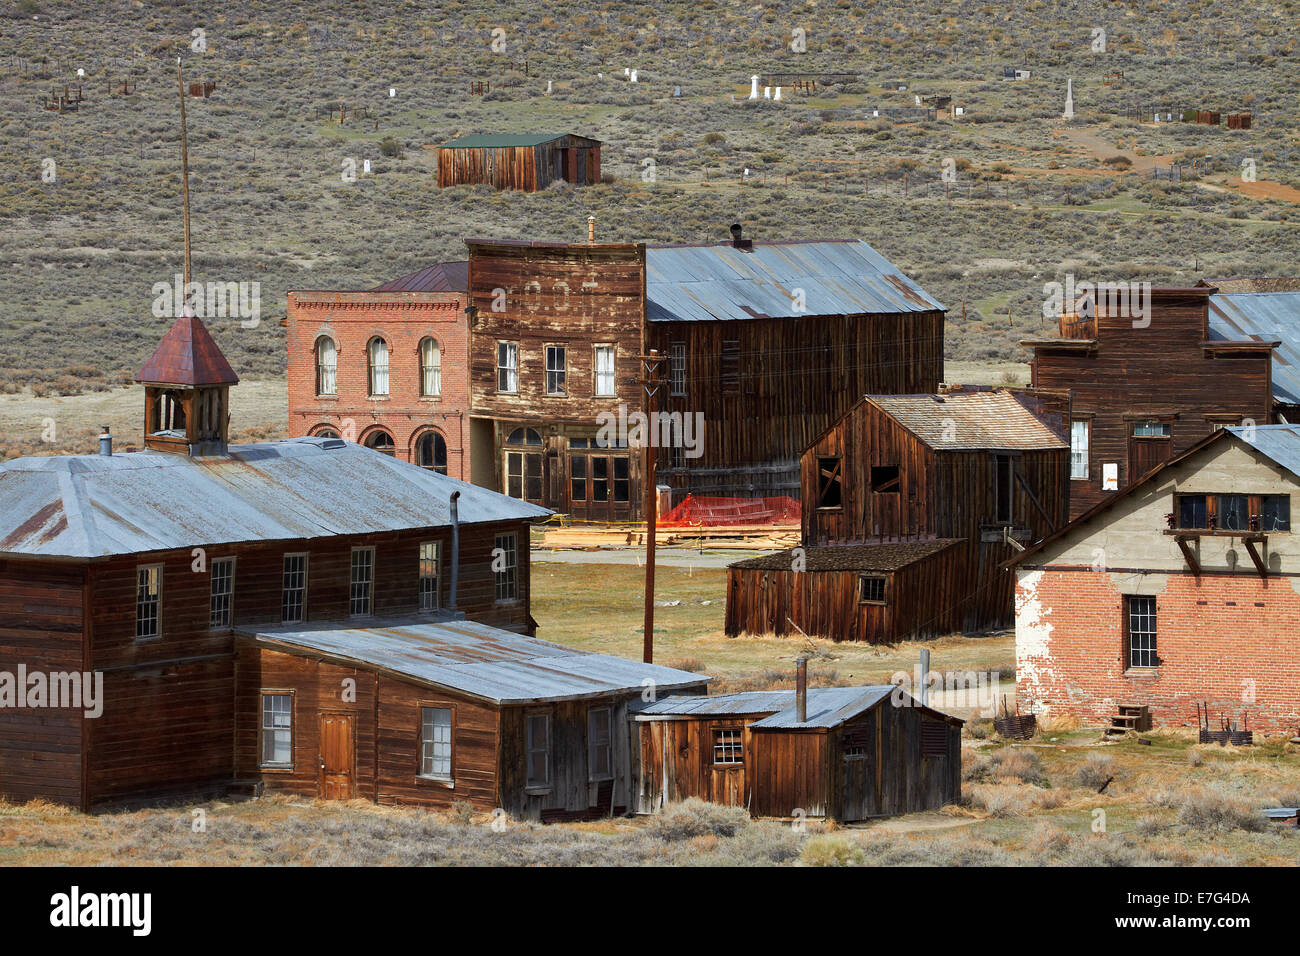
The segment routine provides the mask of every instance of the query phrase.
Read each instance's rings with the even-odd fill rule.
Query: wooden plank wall
[[[635,809],[642,813],[656,812],[665,805],[692,797],[725,805],[751,806],[753,782],[748,769],[754,766],[754,734],[746,725],[767,713],[748,715],[728,715],[710,719],[684,718],[638,722],[641,771],[637,781]],[[742,746],[745,756],[743,765],[715,766],[713,756],[714,731],[725,729],[742,730]]]
[[[825,732],[813,731],[753,730],[753,815],[785,818],[795,816],[800,809],[809,817],[826,817],[830,811],[832,800],[830,792],[830,769],[828,763],[828,736]]]
[[[832,802],[831,815],[844,822],[879,816],[935,809],[960,800],[960,724],[947,725],[947,753],[942,756],[926,756],[921,753],[921,722],[938,720],[916,707],[894,707],[887,701],[837,728],[832,734],[829,750]],[[866,747],[866,757],[844,760],[843,749],[848,743]]]
[[[439,188],[457,185],[485,184],[496,188],[537,192],[559,178],[579,186],[600,182],[600,147],[591,140],[570,136],[534,146],[454,148],[440,147],[437,151],[437,184]]]
[[[1133,318],[1102,314],[1097,319],[1098,347],[1092,352],[1036,346],[1032,367],[1034,387],[1071,392],[1073,417],[1092,420],[1089,479],[1070,481],[1070,515],[1074,518],[1110,494],[1101,490],[1102,463],[1118,463],[1120,490],[1139,476],[1129,474],[1128,438],[1131,421],[1138,416],[1172,416],[1171,455],[1177,456],[1223,423],[1240,424],[1244,418],[1263,424],[1271,421],[1271,359],[1267,353],[1212,353],[1202,348],[1207,322],[1207,296],[1154,294],[1149,327],[1133,328]]]
[[[105,671],[105,687],[109,702],[102,717],[87,724],[89,800],[131,797],[230,779],[233,772],[231,734],[234,718],[234,638],[229,630],[209,630],[210,576],[193,571],[190,550],[116,558],[93,567],[90,584],[93,634],[92,667]],[[206,559],[236,556],[233,610],[236,625],[279,624],[283,554],[308,550],[308,621],[347,621],[352,546],[376,546],[375,609],[379,616],[403,616],[418,611],[418,546],[421,541],[444,541],[442,580],[444,602],[450,568],[449,529],[438,528],[379,535],[210,547]],[[528,529],[521,521],[462,526],[458,607],[474,620],[520,631],[529,626],[529,570]],[[134,640],[136,567],[163,563],[161,639],[144,642]],[[519,534],[518,601],[495,604],[495,576],[490,567],[496,533],[509,530]]]
[[[774,634],[780,636],[804,633],[840,640],[857,640],[875,644],[940,636],[962,629],[968,612],[967,603],[953,599],[971,587],[972,575],[965,550],[961,545],[936,553],[894,572],[825,571],[803,572],[729,567],[725,632],[730,636],[745,634]],[[886,605],[859,603],[859,573],[883,574],[886,578]]]
[[[83,564],[58,564],[0,560],[0,670],[16,677],[20,663],[29,671],[79,672],[90,669],[84,666],[85,621],[82,613],[87,567]],[[38,798],[83,807],[83,722],[83,710],[40,708],[5,708],[0,719],[0,795],[16,803]]]
[[[943,315],[939,312],[918,313],[844,316],[802,316],[726,322],[653,322],[647,326],[648,346],[667,356],[674,342],[686,344],[686,395],[673,397],[665,389],[662,410],[686,413],[702,412],[705,420],[704,454],[674,471],[667,453],[660,453],[658,479],[683,493],[732,496],[803,495],[798,474],[799,454],[863,395],[933,392],[942,376]],[[723,381],[723,341],[736,340],[740,351],[739,386],[729,389]]]

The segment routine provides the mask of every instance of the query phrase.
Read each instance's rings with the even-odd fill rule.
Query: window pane
[[[1155,597],[1139,596],[1128,597],[1130,654],[1129,667],[1153,667],[1157,665],[1156,648],[1156,601]]]
[[[1218,499],[1218,529],[1225,530],[1243,531],[1248,530],[1249,510],[1247,497],[1243,495],[1220,495]]]
[[[1183,495],[1178,498],[1178,527],[1185,529],[1202,529],[1207,527],[1207,518],[1206,497],[1202,495]]]
[[[576,501],[585,501],[586,495],[587,460],[585,456],[579,455],[570,456],[571,500]]]
[[[1261,500],[1261,530],[1266,532],[1273,531],[1289,531],[1289,511],[1290,497],[1285,495],[1266,495]]]
[[[1087,478],[1089,470],[1089,435],[1090,423],[1086,421],[1074,421],[1071,426],[1071,478]]]
[[[615,358],[614,348],[610,346],[600,346],[595,348],[596,378],[596,395],[608,397],[615,394],[614,362]]]
[[[670,394],[674,396],[684,396],[686,392],[685,384],[686,368],[686,343],[672,343],[670,347],[669,382]]]
[[[233,588],[234,558],[222,558],[214,560],[211,567],[210,616],[210,628],[225,627],[231,625],[231,603]]]
[[[371,341],[370,351],[371,373],[371,394],[377,396],[389,394],[389,387],[388,374],[389,370],[388,357],[388,348],[386,342],[380,338]]]
[[[452,774],[452,747],[451,710],[447,708],[421,708],[421,747],[420,774],[449,779]]]
[[[351,615],[370,615],[372,607],[372,599],[374,564],[374,550],[367,548],[353,549],[351,557],[350,598],[349,610]]]
[[[291,729],[292,709],[292,697],[287,694],[262,694],[262,736],[261,759],[264,764],[292,764],[292,733]]]
[[[305,581],[307,556],[300,555],[285,555],[284,560],[282,595],[282,622],[299,622],[304,619],[305,599]]]

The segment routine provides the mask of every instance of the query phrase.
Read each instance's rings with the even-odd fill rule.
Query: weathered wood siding
[[[745,725],[768,714],[759,713],[751,715],[730,715],[709,719],[669,719],[638,722],[640,751],[640,771],[637,783],[636,810],[642,814],[657,811],[667,804],[693,797],[722,805],[751,806],[753,779],[746,769],[754,766],[753,734]],[[713,745],[715,730],[742,730],[743,764],[715,765]]]
[[[969,580],[965,549],[958,544],[892,572],[829,571],[801,572],[729,567],[725,632],[732,637],[742,634],[813,634],[833,639],[883,643],[940,636],[962,629],[965,622],[965,603],[947,599],[936,602],[936,595],[949,595],[954,585]],[[864,573],[886,577],[886,604],[861,603],[859,599],[859,575]]]
[[[450,186],[484,184],[497,188],[537,192],[559,179],[579,186],[599,183],[601,179],[600,145],[597,141],[575,136],[565,136],[549,142],[533,146],[522,146],[437,148],[437,185],[441,188]]]
[[[960,723],[946,722],[917,707],[896,707],[887,701],[835,729],[829,737],[828,756],[833,800],[830,815],[844,822],[885,815],[935,809],[960,799],[961,760]],[[943,724],[947,751],[941,755],[924,755],[922,744],[922,723]],[[846,758],[843,753],[848,746],[865,747],[865,755]]]
[[[1120,490],[1140,476],[1130,464],[1130,433],[1133,422],[1151,419],[1172,424],[1166,457],[1177,456],[1219,426],[1251,420],[1261,425],[1271,421],[1271,358],[1267,350],[1238,352],[1208,349],[1208,290],[1191,289],[1175,293],[1154,289],[1149,326],[1135,328],[1132,317],[1107,314],[1103,306],[1096,321],[1095,347],[1088,349],[1055,347],[1039,343],[1033,345],[1032,382],[1036,388],[1070,391],[1072,418],[1092,422],[1088,478],[1070,480],[1070,516],[1074,518],[1113,492],[1102,492],[1103,463],[1117,464]]]
[[[671,388],[660,389],[662,411],[704,415],[703,455],[674,468],[668,451],[661,451],[657,466],[659,483],[673,486],[676,498],[686,493],[731,496],[804,495],[799,476],[799,454],[864,394],[926,393],[936,390],[942,375],[943,313],[935,312],[842,316],[801,316],[725,322],[652,322],[647,327],[648,345],[667,357],[674,342],[686,347],[685,394],[673,396]],[[737,374],[729,377],[724,368],[724,342],[737,352]],[[666,361],[660,368],[667,384],[670,370]]]
[[[53,564],[0,559],[0,670],[17,680],[19,664],[25,665],[28,672],[84,672],[87,619],[84,615],[86,570],[85,564]],[[84,808],[83,787],[83,710],[44,708],[6,708],[0,712],[0,796],[16,802],[40,798]]]
[[[823,731],[752,730],[754,816],[787,818],[802,815],[819,818],[830,815],[833,802],[828,755],[828,734]]]

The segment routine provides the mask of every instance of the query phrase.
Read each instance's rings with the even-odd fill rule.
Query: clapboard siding
[[[17,677],[20,663],[30,672],[84,672],[85,618],[83,614],[86,565],[37,565],[27,562],[0,559],[0,671]],[[30,708],[6,708],[0,716],[0,795],[13,802],[39,798],[83,807],[83,711],[75,709]]]

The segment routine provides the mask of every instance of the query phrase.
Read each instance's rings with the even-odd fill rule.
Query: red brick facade
[[[1156,724],[1196,726],[1196,703],[1209,704],[1212,729],[1218,729],[1217,716],[1232,717],[1240,728],[1244,716],[1251,730],[1295,733],[1300,724],[1300,599],[1290,577],[1261,578],[1252,573],[1193,575],[1184,573],[1139,575],[1077,569],[1035,570],[1021,569],[1017,589],[1017,696],[1021,709],[1074,716],[1088,723],[1106,722],[1120,702],[1148,703]],[[1134,593],[1155,595],[1158,667],[1132,670],[1126,666],[1124,589],[1115,579],[1132,579]]]
[[[441,436],[446,445],[447,475],[464,480],[470,479],[468,365],[468,332],[464,296],[454,292],[298,292],[288,294],[287,318],[289,428],[291,437],[318,434],[328,428],[347,440],[373,445],[382,434],[391,439],[396,458],[417,463],[417,443],[430,431]],[[438,343],[442,384],[436,397],[422,395],[420,343],[429,336]],[[327,336],[337,349],[335,393],[322,395],[318,390],[317,345]],[[388,357],[388,394],[372,395],[368,348],[377,337],[386,341]]]

